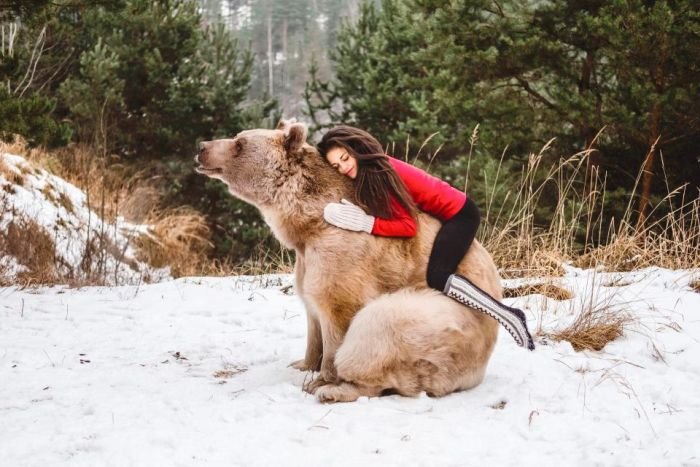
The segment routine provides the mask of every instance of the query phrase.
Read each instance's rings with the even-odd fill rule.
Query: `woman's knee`
[[[449,270],[445,268],[436,267],[430,268],[429,266],[427,273],[426,281],[429,287],[442,292],[449,278],[449,276],[455,272],[454,270]]]
[[[481,218],[481,214],[479,209],[470,197],[465,206],[465,213],[469,220],[476,226],[480,225]]]

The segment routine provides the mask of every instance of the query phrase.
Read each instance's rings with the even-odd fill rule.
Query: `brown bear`
[[[482,380],[497,337],[498,325],[494,319],[460,304],[426,285],[427,260],[440,222],[424,213],[418,213],[418,234],[408,239],[385,238],[341,229],[328,224],[323,217],[324,206],[344,198],[355,202],[352,181],[332,168],[306,140],[308,129],[301,123],[282,121],[276,130],[258,129],[243,131],[233,138],[200,143],[197,172],[223,181],[233,195],[257,207],[280,242],[295,251],[295,287],[306,309],[308,330],[305,358],[292,364],[296,369],[320,372],[304,388],[324,402],[351,401],[361,396],[377,396],[388,391],[404,395],[416,395],[423,391],[436,397],[478,385]],[[500,279],[491,255],[475,240],[457,271],[498,300],[502,297]]]

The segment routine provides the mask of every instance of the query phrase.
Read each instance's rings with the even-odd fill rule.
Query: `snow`
[[[106,282],[111,284],[138,283],[145,278],[154,281],[169,277],[169,271],[165,269],[155,269],[136,259],[136,252],[131,244],[131,238],[139,234],[148,234],[148,226],[130,223],[120,217],[113,222],[103,221],[95,210],[100,204],[94,200],[90,203],[85,193],[75,186],[43,169],[34,167],[21,156],[4,153],[0,155],[0,163],[6,172],[0,171],[0,229],[6,229],[9,223],[21,219],[32,219],[54,240],[57,258],[55,262],[63,275],[72,275],[84,268],[82,263],[88,249],[89,242],[104,237],[106,243],[113,245],[112,249],[106,248],[103,255],[91,254],[93,271],[103,266]],[[11,283],[14,276],[24,269],[15,258],[5,254],[0,260],[0,271],[4,272],[6,281]],[[21,183],[16,183],[15,178],[21,179]],[[98,265],[103,259],[104,265]]]
[[[148,285],[115,287],[0,289],[0,463],[4,466],[80,466],[383,465],[700,465],[697,441],[700,431],[700,295],[687,285],[700,271],[675,271],[653,268],[625,274],[568,268],[560,284],[576,293],[573,299],[560,302],[537,295],[505,300],[526,310],[533,330],[541,322],[545,332],[564,326],[592,293],[614,302],[637,319],[625,335],[600,351],[575,352],[567,342],[542,342],[533,353],[518,347],[502,329],[484,382],[475,389],[441,398],[388,396],[326,406],[300,389],[307,375],[286,366],[304,354],[307,324],[302,304],[290,288],[291,276],[184,278]]]

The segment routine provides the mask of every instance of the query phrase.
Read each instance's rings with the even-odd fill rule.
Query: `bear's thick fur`
[[[426,286],[427,259],[440,222],[425,214],[418,214],[418,236],[408,239],[392,239],[344,230],[324,222],[323,211],[327,203],[346,199],[355,202],[352,181],[332,168],[306,140],[307,130],[303,124],[282,121],[276,130],[257,129],[240,132],[235,138],[201,143],[197,172],[223,181],[233,195],[257,207],[277,238],[296,253],[295,275],[296,289],[307,310],[308,334],[305,358],[292,364],[296,369],[319,371],[318,375],[304,388],[325,402],[352,401],[361,396],[377,396],[385,391],[414,396],[422,391],[439,396],[478,385],[482,380],[497,337],[497,322],[485,315],[465,307]],[[499,274],[491,257],[476,240],[457,270],[495,298],[502,298]]]

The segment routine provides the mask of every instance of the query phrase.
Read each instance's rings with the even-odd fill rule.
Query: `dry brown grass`
[[[234,266],[231,272],[236,275],[253,275],[276,274],[292,273],[294,268],[294,260],[293,253],[279,245],[278,250],[270,250],[258,247],[250,259],[242,264]]]
[[[641,230],[637,230],[628,225],[620,229],[620,233],[613,236],[607,244],[594,248],[573,259],[573,264],[579,267],[588,268],[602,265],[605,271],[630,271],[647,267],[656,266],[672,269],[687,269],[700,268],[700,199],[696,199],[667,214],[661,219]]]
[[[535,283],[517,287],[505,288],[503,292],[505,298],[511,298],[535,294],[539,294],[558,301],[562,301],[571,299],[574,297],[573,293],[561,286],[553,283]]]
[[[503,277],[563,276],[562,263],[568,261],[582,268],[598,267],[610,271],[627,271],[649,266],[658,266],[673,269],[700,268],[700,195],[695,187],[683,186],[672,190],[667,184],[668,195],[652,207],[649,219],[656,219],[641,227],[636,226],[635,189],[630,195],[626,211],[621,219],[613,219],[610,224],[604,224],[604,208],[607,194],[605,178],[594,169],[588,169],[588,158],[593,150],[586,150],[563,159],[545,169],[542,165],[551,142],[543,147],[538,154],[531,154],[518,182],[504,195],[508,209],[495,209],[497,188],[501,182],[497,176],[487,187],[493,186],[490,199],[479,200],[483,207],[482,224],[480,235],[483,244],[492,254]],[[548,226],[535,225],[536,212],[552,211],[551,221]],[[553,204],[550,200],[553,192],[556,196]]]
[[[619,292],[602,286],[595,272],[587,289],[577,300],[569,302],[569,313],[576,317],[571,324],[562,329],[549,332],[540,333],[556,341],[564,340],[570,342],[575,351],[588,350],[600,351],[610,342],[622,336],[628,326],[634,322],[633,316],[628,310],[633,304],[629,302],[620,302],[619,297]]]
[[[197,275],[208,268],[211,262],[208,258],[213,246],[210,240],[210,231],[203,214],[187,207],[161,212],[153,212],[147,223],[151,226],[149,235],[142,234],[136,238],[135,243],[139,251],[139,259],[143,260],[156,267],[170,266],[172,275],[176,277],[191,275]]]
[[[23,186],[24,182],[24,176],[11,168],[7,165],[3,158],[0,158],[0,174],[8,181],[14,185]],[[1,153],[1,146],[0,151]]]
[[[11,220],[4,230],[0,231],[0,251],[4,254],[15,258],[17,262],[27,269],[17,274],[16,280],[24,285],[31,284],[54,284],[59,277],[57,270],[57,256],[54,241],[46,231],[33,220],[21,217],[16,217]]]
[[[557,341],[565,340],[571,343],[575,351],[590,350],[600,351],[610,342],[623,335],[624,330],[631,320],[627,315],[614,311],[598,310],[594,309],[581,314],[570,326],[560,331],[549,333],[548,336]]]
[[[226,365],[225,369],[215,371],[212,375],[216,378],[228,379],[236,375],[247,371],[249,369],[244,366],[238,366]]]
[[[576,255],[576,235],[581,222],[594,222],[592,207],[600,196],[600,192],[594,184],[585,194],[578,188],[582,179],[586,177],[586,168],[589,151],[584,151],[544,168],[545,156],[551,145],[551,140],[536,154],[531,154],[518,182],[504,196],[506,208],[494,208],[500,201],[495,199],[497,188],[501,182],[497,176],[491,183],[491,198],[482,201],[485,207],[482,219],[481,237],[485,246],[492,253],[503,277],[554,276],[563,276],[562,264]],[[544,209],[552,211],[551,223],[544,227],[535,225],[536,212]],[[544,206],[545,198],[544,193],[556,193],[556,205]]]
[[[565,271],[562,265],[566,260],[562,252],[552,250],[546,237],[542,236],[528,239],[519,238],[513,235],[506,234],[501,237],[486,242],[485,246],[498,266],[502,277],[507,279],[511,278],[534,277],[564,277]]]

